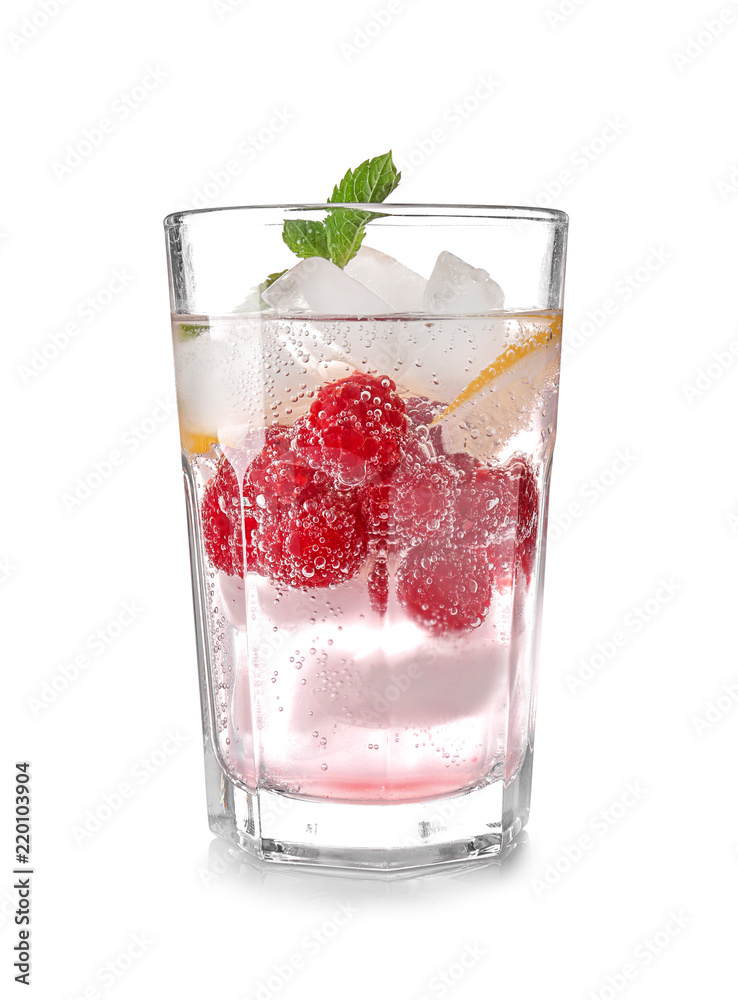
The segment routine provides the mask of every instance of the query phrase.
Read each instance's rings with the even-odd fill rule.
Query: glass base
[[[250,854],[266,861],[341,868],[385,871],[421,867],[493,857],[503,851],[526,824],[529,810],[532,751],[528,752],[517,775],[506,784],[500,779],[449,796],[411,803],[366,804],[303,798],[264,788],[252,793],[235,784],[223,771],[210,747],[206,745],[206,777],[210,829],[218,836],[233,841]]]

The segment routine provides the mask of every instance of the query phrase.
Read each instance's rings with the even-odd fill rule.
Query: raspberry
[[[494,586],[500,591],[511,588],[513,584],[515,575],[516,553],[515,538],[506,534],[505,536],[496,536],[486,548],[487,557]]]
[[[506,474],[515,486],[517,502],[517,510],[518,538],[528,538],[536,534],[537,530],[539,501],[539,492],[536,477],[528,462],[523,456],[514,455],[503,468]]]
[[[406,399],[406,413],[413,428],[430,425],[435,417],[446,407],[444,403],[419,396]]]
[[[479,463],[463,477],[457,509],[456,537],[465,541],[484,541],[497,585],[511,579],[517,565],[530,580],[534,565],[537,539],[539,492],[535,475],[524,456],[516,455],[503,466],[492,469]]]
[[[246,544],[247,568],[252,569],[256,563],[256,554],[254,536],[256,525],[255,519],[244,512],[242,519],[242,499],[236,474],[231,464],[225,459],[221,459],[215,475],[206,485],[201,502],[201,520],[205,551],[213,566],[231,576],[244,576],[243,542],[245,537]],[[245,486],[243,503],[253,504],[254,498]]]
[[[327,477],[313,469],[302,461],[290,447],[294,435],[292,429],[276,426],[268,430],[262,451],[255,457],[247,472],[246,482],[252,487],[257,505],[262,508],[268,505],[298,503],[317,495],[329,485]]]
[[[491,597],[491,583],[487,557],[483,548],[460,548],[453,550],[441,550],[426,544],[412,549],[407,554],[398,568],[397,596],[402,606],[413,619],[434,634],[468,631],[481,625],[488,613]]]
[[[505,465],[505,470],[515,488],[517,504],[516,519],[516,548],[520,566],[529,580],[534,567],[537,543],[540,495],[535,474],[523,456],[516,455]]]
[[[445,460],[434,458],[432,447],[426,439],[411,434],[407,437],[401,462],[383,482],[367,484],[361,491],[364,518],[368,527],[370,548],[381,542],[387,547],[394,547],[396,542],[409,546],[418,544],[435,532],[450,530],[454,513],[453,502],[456,492],[456,472]]]
[[[463,472],[459,484],[459,493],[456,505],[456,529],[466,541],[478,541],[486,546],[494,535],[514,530],[517,511],[517,483],[506,468],[487,466],[477,461],[471,469]],[[455,458],[457,468],[463,463]]]
[[[406,412],[413,430],[422,430],[427,436],[437,454],[444,454],[442,439],[442,429],[440,425],[430,426],[435,417],[445,409],[445,404],[423,397],[412,397],[406,400]]]
[[[342,583],[354,576],[365,559],[367,547],[366,532],[355,506],[350,500],[330,491],[319,498],[306,500],[301,506],[283,507],[268,507],[261,512],[257,537],[259,566],[275,584],[301,589],[325,587]]]
[[[448,531],[452,524],[457,477],[452,467],[443,458],[420,461],[404,460],[392,479],[394,498],[393,512],[398,534],[403,541],[411,545],[420,543],[435,533]]]
[[[327,473],[337,486],[350,487],[361,485],[368,479],[374,480],[391,471],[400,460],[402,444],[407,432],[405,406],[390,378],[358,373],[324,386],[320,389],[307,414],[297,422],[294,448],[298,455],[313,467]]]
[[[458,473],[470,475],[481,463],[477,459],[465,452],[456,452],[449,454],[445,454],[446,460],[455,468]]]

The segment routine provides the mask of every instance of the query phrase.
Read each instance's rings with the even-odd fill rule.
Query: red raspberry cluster
[[[348,488],[362,485],[366,480],[385,474],[397,465],[402,455],[402,446],[407,433],[407,422],[404,403],[397,393],[394,382],[387,377],[376,377],[358,373],[324,387],[317,395],[305,419],[296,423],[295,449],[312,468],[319,469],[331,476],[337,486]]]
[[[244,540],[246,544],[247,560],[247,569],[255,568],[255,548],[253,538],[257,523],[247,510],[245,498],[243,504],[236,474],[231,464],[225,459],[221,459],[214,476],[207,484],[202,498],[200,515],[205,551],[214,567],[230,575],[244,576]]]
[[[417,398],[405,405],[390,378],[358,373],[321,388],[307,413],[290,428],[275,426],[267,431],[263,448],[248,466],[241,491],[233,467],[223,458],[205,489],[200,510],[206,554],[215,568],[242,577],[245,570],[255,570],[279,586],[304,589],[334,586],[353,578],[368,560],[367,582],[370,605],[380,615],[387,611],[390,589],[390,559],[395,561],[397,598],[407,614],[434,634],[465,631],[480,625],[488,613],[493,586],[500,586],[520,572],[530,577],[535,560],[539,499],[536,479],[526,460],[517,457],[504,466],[490,467],[465,454],[444,454],[439,428],[429,426],[442,405]]]

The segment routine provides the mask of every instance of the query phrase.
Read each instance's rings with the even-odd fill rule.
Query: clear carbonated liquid
[[[429,454],[467,455],[494,468],[521,457],[537,480],[539,506],[532,562],[527,572],[491,567],[491,596],[482,622],[463,631],[431,631],[407,611],[397,596],[398,571],[409,549],[396,542],[386,554],[388,592],[386,613],[376,612],[368,596],[372,554],[349,580],[331,588],[297,589],[279,585],[251,570],[243,578],[217,570],[201,552],[198,586],[209,622],[208,669],[214,714],[214,740],[223,768],[246,788],[266,787],[299,795],[357,802],[409,801],[439,796],[516,774],[532,739],[539,583],[547,473],[553,445],[560,345],[560,314],[535,312],[478,318],[339,320],[279,318],[259,314],[225,317],[174,317],[174,338],[179,410],[186,469],[199,510],[204,491],[225,456],[242,484],[250,464],[263,448],[267,427],[291,425],[306,414],[319,387],[358,371],[391,377],[406,404],[420,397],[456,407],[439,421],[440,431],[418,428]],[[435,543],[456,559],[456,539],[440,535]],[[479,374],[497,365],[487,382]],[[202,548],[202,531],[192,541]]]

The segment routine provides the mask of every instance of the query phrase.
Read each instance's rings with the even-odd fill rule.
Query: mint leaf
[[[329,258],[328,243],[324,223],[305,220],[288,220],[284,222],[283,233],[283,240],[290,249],[300,257],[307,258],[315,256]]]
[[[366,224],[383,214],[355,209],[336,208],[330,211],[325,223],[302,220],[286,220],[283,229],[283,242],[301,258],[322,257],[330,260],[342,269],[355,255],[363,242]],[[349,170],[339,184],[335,186],[330,199],[330,203],[379,203],[385,200],[399,184],[401,174],[394,165],[391,150],[386,154],[366,160],[354,170]]]
[[[247,298],[243,306],[251,307],[249,311],[263,311],[270,308],[267,302],[263,299],[262,295],[272,284],[286,273],[286,268],[285,270],[268,275],[266,279],[257,286]]]
[[[330,258],[337,266],[343,268],[359,250],[365,234],[365,224],[377,216],[371,213],[344,209],[338,209],[331,213],[326,221],[326,227],[328,247]]]
[[[376,203],[384,201],[397,186],[401,178],[401,174],[394,165],[391,152],[365,161],[353,171],[349,170],[339,185],[335,186],[330,202],[361,202]],[[382,214],[350,209],[335,209],[329,215],[325,225],[330,259],[342,269],[358,251],[364,238],[366,224]]]
[[[258,290],[260,294],[266,290],[277,280],[285,274],[287,269],[283,270],[283,271],[270,274],[258,287]]]
[[[339,185],[335,186],[330,201],[334,203],[341,202],[361,202],[376,203],[384,201],[396,188],[401,178],[401,174],[394,165],[391,150],[387,154],[366,160],[354,170],[349,170]]]

